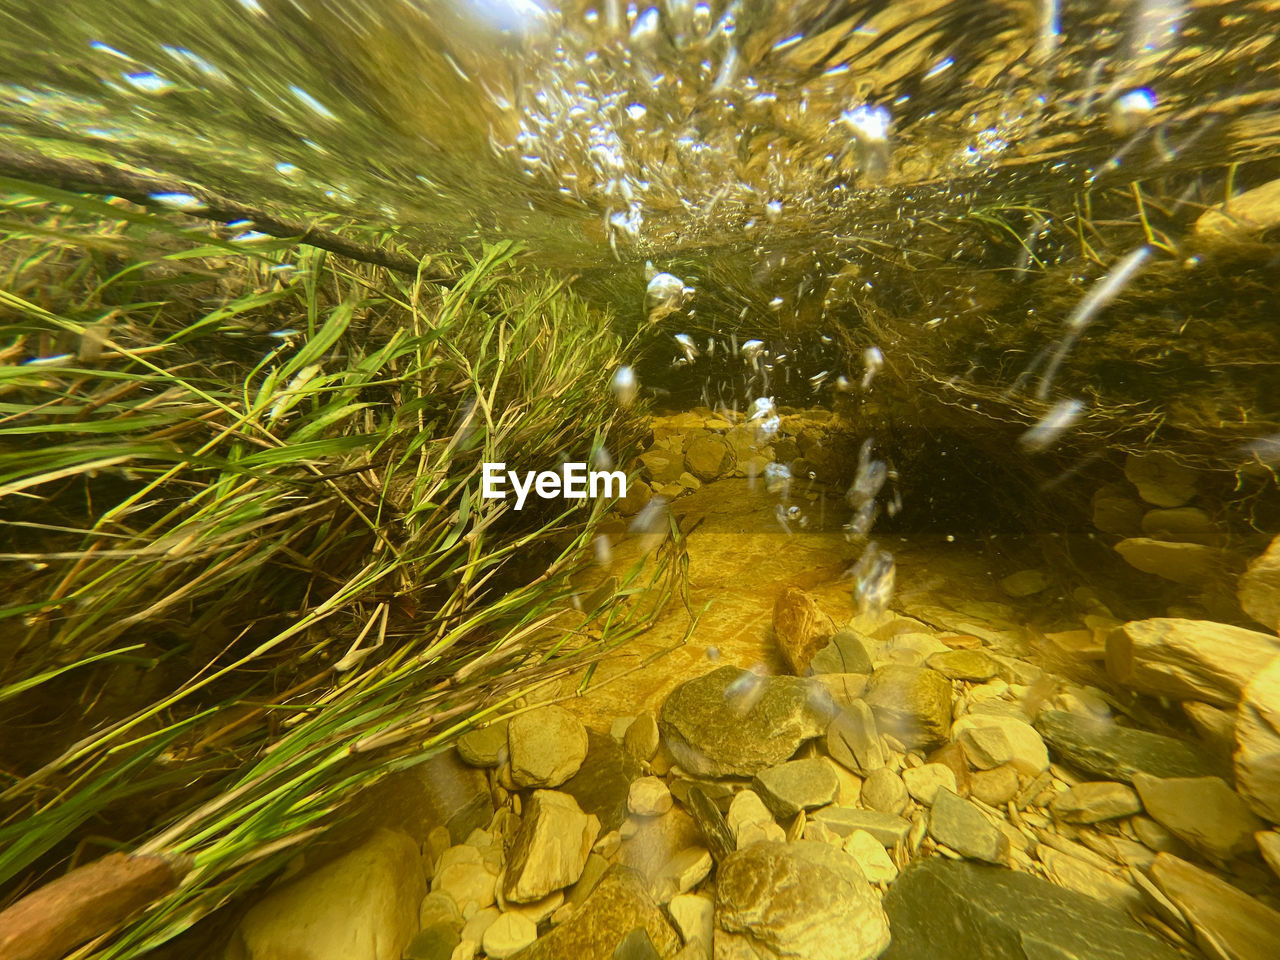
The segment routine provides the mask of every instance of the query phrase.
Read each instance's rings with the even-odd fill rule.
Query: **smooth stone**
[[[774,822],[774,815],[757,793],[751,789],[743,789],[734,795],[725,818],[728,828],[736,837],[744,827]]]
[[[463,919],[455,901],[448,894],[441,892],[428,893],[423,899],[419,909],[419,927],[424,928],[439,924],[451,925],[456,929],[460,930],[463,924]]]
[[[1037,594],[1048,588],[1050,581],[1047,575],[1043,571],[1034,569],[1026,569],[1004,577],[999,582],[1000,589],[1007,595],[1014,598],[1022,598]]]
[[[1272,180],[1232,197],[1220,206],[1216,205],[1208,208],[1201,213],[1193,225],[1193,231],[1199,237],[1206,240],[1230,243],[1238,243],[1253,240],[1280,224],[1280,180]]]
[[[607,870],[590,895],[572,914],[539,938],[519,956],[519,960],[613,960],[615,951],[628,933],[642,926],[661,957],[674,954],[680,945],[677,935],[650,897],[644,881],[635,871],[619,865],[613,865]]]
[[[1107,672],[1120,684],[1143,693],[1181,700],[1193,700],[1234,708],[1241,698],[1244,689],[1273,658],[1280,654],[1280,637],[1216,622],[1173,618],[1152,618],[1126,623],[1111,632],[1107,640]]]
[[[889,941],[889,925],[879,901],[854,858],[830,845],[801,839],[792,844],[760,843],[734,853],[721,867],[716,881],[716,957],[754,957],[766,960],[803,957],[807,960],[869,960],[882,954]]]
[[[624,741],[626,732],[629,728],[636,718],[633,716],[617,717],[612,720],[610,726],[610,737],[616,742],[620,744]]]
[[[1273,823],[1280,823],[1280,656],[1272,660],[1247,686],[1237,710],[1235,728],[1234,781],[1241,796],[1254,812]]]
[[[1112,781],[1094,781],[1080,783],[1054,796],[1049,807],[1056,818],[1071,823],[1090,824],[1134,815],[1142,812],[1142,805],[1135,790],[1126,784]]]
[[[673,897],[667,906],[668,912],[683,941],[687,943],[697,939],[708,947],[708,952],[713,941],[714,921],[714,900],[707,896],[692,894],[682,894]]]
[[[537,937],[537,927],[530,919],[518,913],[504,913],[486,928],[481,941],[482,948],[488,956],[494,960],[505,960],[531,944]]]
[[[600,828],[598,817],[582,812],[574,798],[566,794],[548,790],[535,790],[526,805],[520,828],[514,839],[508,856],[503,893],[506,900],[518,903],[535,901],[572,884],[580,877]]]
[[[898,870],[882,844],[873,836],[865,830],[855,830],[843,840],[842,849],[857,861],[868,881],[874,883],[891,883],[898,877]]]
[[[1141,571],[1184,585],[1197,585],[1206,583],[1215,577],[1222,558],[1222,551],[1218,548],[1197,543],[1173,542],[1141,537],[1133,537],[1121,541],[1113,547],[1129,565]]]
[[[448,924],[438,923],[424,927],[410,941],[403,954],[404,960],[450,960],[455,948],[460,944],[459,929]]]
[[[557,890],[540,900],[524,904],[507,904],[507,911],[511,913],[517,913],[527,918],[536,926],[551,916],[567,899],[563,890]]]
[[[1207,748],[1218,754],[1229,756],[1235,750],[1235,733],[1236,711],[1194,701],[1184,701],[1181,705],[1184,713]]]
[[[733,469],[734,456],[729,444],[722,438],[713,433],[692,434],[684,449],[684,463],[688,470],[701,481],[706,482],[714,481]]]
[[[890,888],[885,903],[892,929],[892,943],[881,960],[936,960],[941,955],[988,960],[1182,960],[1179,951],[1152,936],[1138,922],[1088,896],[1025,873],[976,863],[932,857],[914,861]]]
[[[469,915],[468,904],[471,910],[487,907],[495,902],[496,888],[496,874],[488,869],[478,855],[471,861],[456,860],[448,863],[442,858],[444,865],[438,868],[433,878],[431,887],[433,892],[443,892],[453,899],[459,910],[465,916]],[[451,849],[472,849],[466,847]]]
[[[501,721],[480,728],[469,730],[458,738],[456,745],[459,757],[469,765],[482,768],[497,768],[508,760],[508,721]]]
[[[1280,536],[1277,536],[1262,555],[1253,559],[1237,582],[1237,598],[1243,610],[1250,618],[1274,631],[1280,632]]]
[[[688,792],[688,807],[695,823],[702,836],[704,842],[716,863],[722,862],[737,846],[736,839],[720,810],[699,785],[693,785]]]
[[[981,650],[953,649],[931,655],[926,662],[928,667],[937,671],[950,679],[984,683],[997,675],[997,664],[991,657]]]
[[[637,716],[627,729],[623,739],[624,745],[629,752],[640,761],[647,762],[653,758],[659,748],[660,736],[656,719],[650,713],[644,713]]]
[[[1263,828],[1263,823],[1224,781],[1216,777],[1163,779],[1137,773],[1133,781],[1147,814],[1189,845],[1223,862],[1253,851],[1257,847],[1252,835]]]
[[[555,705],[545,705],[513,717],[508,726],[508,741],[512,781],[519,787],[558,787],[577,773],[588,753],[588,738],[586,729],[578,718],[563,708]]]
[[[1143,504],[1122,492],[1124,488],[1109,484],[1094,493],[1091,504],[1093,525],[1104,532],[1122,536],[1127,536],[1138,532],[1144,511]]]
[[[944,788],[954,793],[958,792],[955,775],[948,765],[938,763],[926,763],[919,767],[904,769],[901,775],[901,779],[912,799],[927,806],[932,804],[939,789]]]
[[[570,889],[566,898],[567,903],[575,907],[585,901],[611,865],[606,856],[594,850],[589,856],[580,876]]]
[[[810,679],[821,687],[832,703],[834,712],[845,709],[853,703],[861,700],[865,693],[869,679],[868,675],[856,673],[814,673]]]
[[[673,800],[670,790],[662,779],[652,776],[638,778],[630,785],[628,805],[631,812],[641,816],[659,816],[672,808]]]
[[[681,768],[697,776],[749,776],[792,757],[802,742],[824,734],[830,718],[824,705],[813,698],[811,682],[791,676],[758,676],[733,666],[725,666],[677,686],[663,703],[658,722],[667,747]]]
[[[665,863],[659,871],[654,883],[654,899],[661,904],[669,902],[672,897],[689,892],[706,878],[712,869],[713,861],[709,851],[702,847],[690,847],[678,853]]]
[[[1150,877],[1192,925],[1197,942],[1209,957],[1231,960],[1273,960],[1280,955],[1280,913],[1208,872],[1169,854],[1160,853],[1150,869]]]
[[[874,771],[864,779],[861,792],[861,803],[870,809],[894,815],[901,814],[907,807],[910,799],[907,788],[902,777],[888,767],[883,767]]]
[[[777,598],[774,605],[772,622],[775,641],[792,674],[805,676],[816,653],[827,644],[835,631],[835,624],[820,608],[812,596],[795,587],[787,587]]]
[[[602,831],[607,832],[617,829],[629,813],[628,805],[630,784],[642,774],[641,762],[627,749],[608,736],[588,731],[588,753],[577,773],[561,785],[558,790],[575,798],[583,812],[598,816]]]
[[[258,899],[241,920],[226,953],[227,960],[271,960],[299,956],[312,960],[398,960],[417,930],[420,905],[426,893],[418,845],[404,832],[380,829],[355,849],[307,874],[269,890]]]
[[[815,674],[845,674],[866,675],[873,672],[873,665],[863,635],[850,628],[845,628],[838,631],[830,638],[830,642],[818,650],[810,662],[810,670]]]
[[[875,717],[871,707],[860,699],[851,703],[834,718],[828,727],[826,740],[828,751],[832,758],[848,769],[863,776],[886,765],[888,755],[886,747],[879,735]]]
[[[836,798],[840,786],[838,777],[824,757],[789,761],[760,771],[753,780],[755,791],[778,819],[793,818],[799,811],[813,809],[832,803]]]
[[[964,748],[959,743],[951,742],[926,755],[926,761],[930,763],[939,763],[948,767],[954,775],[957,787],[956,792],[961,796],[967,796],[970,791],[971,774]]]
[[[1142,500],[1154,506],[1169,508],[1182,506],[1196,494],[1197,474],[1193,469],[1181,465],[1169,454],[1160,452],[1143,455],[1128,454],[1124,469],[1126,478],[1135,486]]]
[[[952,683],[939,672],[927,668],[892,664],[876,669],[870,679],[865,700],[875,714],[878,730],[893,736],[908,748],[936,746],[946,741],[951,726],[952,700]]]
[[[1033,724],[1057,756],[1082,772],[1103,779],[1131,782],[1135,773],[1142,772],[1159,777],[1191,777],[1213,775],[1221,771],[1211,758],[1195,745],[1148,731],[1122,727],[1109,720],[1054,711],[1041,711]]]
[[[1032,725],[1024,719],[990,714],[972,714],[957,720],[952,729],[953,737],[965,745],[966,751],[977,765],[987,770],[1008,761],[1021,775],[1035,776],[1049,767],[1048,750],[1041,736]],[[989,744],[998,729],[1008,747],[1007,756],[998,756],[1003,750],[993,749],[982,753],[985,762],[979,763],[975,751],[979,745]]]
[[[1167,509],[1158,508],[1146,512],[1141,519],[1142,532],[1151,538],[1219,545],[1226,539],[1206,512],[1193,506]]]
[[[1181,857],[1188,857],[1194,855],[1189,846],[1160,823],[1147,816],[1135,816],[1130,819],[1129,824],[1134,834],[1143,845],[1153,852],[1164,852]]]
[[[892,847],[906,839],[911,827],[910,821],[898,816],[871,810],[852,809],[832,806],[823,808],[814,813],[812,817],[841,837],[846,837],[855,830],[865,830],[886,847]]]
[[[962,856],[994,863],[1003,863],[1009,858],[1010,840],[980,812],[973,804],[950,791],[939,790],[930,812],[928,831],[933,840],[954,850]]]
[[[1001,808],[1016,796],[1020,787],[1018,772],[1010,765],[1006,764],[987,770],[974,772],[970,776],[970,795],[993,807]]]

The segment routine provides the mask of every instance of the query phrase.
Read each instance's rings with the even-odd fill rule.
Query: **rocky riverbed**
[[[1119,617],[1089,588],[1042,564],[998,570],[974,540],[895,541],[897,587],[887,608],[858,611],[850,596],[848,547],[837,523],[826,523],[822,472],[849,466],[823,460],[834,426],[822,415],[794,417],[765,451],[729,420],[706,411],[658,421],[644,466],[649,478],[621,508],[635,516],[657,495],[693,530],[686,544],[694,612],[674,608],[645,636],[600,665],[584,694],[573,676],[509,718],[466,732],[452,752],[423,767],[439,821],[408,830],[383,828],[342,856],[273,889],[244,917],[227,956],[236,960],[454,960],[503,959],[909,960],[950,953],[983,958],[1276,958],[1280,948],[1280,539],[1261,555],[1213,565],[1212,582],[1186,580],[1180,543],[1226,554],[1229,538],[1193,500],[1198,479],[1136,460],[1094,499],[1095,518],[1136,574],[1204,588],[1141,620]],[[816,476],[789,491],[814,529],[785,531],[762,471],[788,443]],[[1230,623],[1208,618],[1230,575],[1243,614]],[[639,554],[641,537],[611,544],[615,566]]]

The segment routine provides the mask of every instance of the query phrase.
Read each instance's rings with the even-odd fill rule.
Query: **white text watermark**
[[[513,491],[515,495],[515,510],[521,510],[529,494],[533,493],[542,499],[573,499],[626,497],[627,476],[621,471],[589,471],[586,462],[568,462],[558,471],[526,471],[522,477],[517,471],[506,471],[506,462],[483,462],[482,496],[487,499],[506,499]]]

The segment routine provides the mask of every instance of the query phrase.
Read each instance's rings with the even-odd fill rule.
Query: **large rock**
[[[398,960],[418,928],[419,906],[427,893],[418,846],[407,834],[381,829],[357,848],[311,873],[267,892],[245,915],[226,952],[226,960]]]
[[[587,755],[588,741],[587,731],[580,720],[563,708],[555,705],[546,705],[513,717],[508,726],[508,741],[512,780],[519,787],[557,787],[577,773]]]
[[[1108,635],[1106,661],[1109,674],[1119,683],[1143,693],[1183,700],[1197,700],[1224,706],[1236,706],[1243,689],[1280,651],[1280,638],[1255,631],[1216,622],[1170,618],[1153,618],[1123,624]]]
[[[1185,585],[1202,585],[1214,579],[1221,567],[1222,553],[1220,549],[1199,543],[1174,542],[1142,537],[1127,538],[1115,545],[1115,549],[1127,563],[1139,570]]]
[[[1274,823],[1280,823],[1280,656],[1272,660],[1246,687],[1236,715],[1234,769],[1236,786],[1243,798],[1256,813]]]
[[[1266,552],[1252,561],[1237,582],[1237,597],[1243,610],[1254,620],[1274,631],[1280,631],[1280,537],[1276,537],[1271,543]]]
[[[759,676],[732,666],[726,666],[677,686],[663,704],[658,721],[665,743],[680,766],[688,772],[700,776],[752,776],[763,769],[789,759],[804,741],[822,735],[829,719],[826,697],[814,697],[812,682],[789,676]]]
[[[891,887],[885,901],[892,929],[892,942],[883,960],[936,960],[941,955],[992,960],[1181,960],[1179,952],[1149,934],[1134,920],[1092,898],[1025,873],[995,867],[935,857],[914,861]]]
[[[869,960],[882,954],[890,939],[886,916],[856,860],[842,851],[821,842],[801,840],[791,844],[757,843],[732,855],[722,864],[717,879],[715,960],[803,958],[807,960]]]
[[[506,900],[518,903],[535,901],[575,882],[581,874],[600,829],[598,817],[582,812],[574,798],[566,794],[548,790],[536,790],[526,804],[520,828],[515,837],[507,860],[503,892]]]
[[[680,945],[678,937],[648,894],[645,883],[635,871],[616,865],[609,868],[588,897],[572,915],[515,956],[512,960],[613,960],[615,951],[626,936],[641,926],[662,957],[676,953]]]
[[[880,731],[892,735],[908,748],[935,746],[947,741],[952,715],[952,686],[950,681],[937,671],[924,667],[891,664],[879,668],[872,674],[865,699],[875,715]]]
[[[802,590],[788,586],[776,599],[773,610],[773,627],[775,639],[783,656],[793,673],[799,676],[806,675],[815,654],[828,643],[835,631],[835,626],[831,618],[821,611],[816,601]]]
[[[1042,711],[1036,719],[1035,725],[1055,755],[1080,771],[1100,778],[1131,783],[1136,773],[1143,772],[1159,777],[1192,777],[1217,775],[1222,772],[1220,765],[1193,744],[1147,731],[1121,727],[1110,720],[1056,711]]]
[[[1264,826],[1251,812],[1241,798],[1217,777],[1163,779],[1136,773],[1133,781],[1146,812],[1155,820],[1185,842],[1219,861],[1226,861],[1253,851],[1257,847],[1252,835]]]
[[[1215,876],[1169,854],[1160,853],[1150,869],[1150,877],[1181,912],[1193,929],[1196,939],[1206,956],[1228,960],[1273,960],[1280,955],[1280,914]]]

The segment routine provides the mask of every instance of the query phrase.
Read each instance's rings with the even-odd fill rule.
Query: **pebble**
[[[970,778],[970,795],[995,808],[1001,808],[1017,795],[1020,784],[1018,773],[1011,765],[1006,764],[987,770],[973,773]]]
[[[648,776],[632,781],[628,796],[628,808],[632,813],[642,816],[659,816],[671,809],[673,802],[672,795],[665,782],[658,777]]]
[[[512,782],[518,787],[554,787],[562,784],[576,774],[587,756],[588,736],[585,727],[579,719],[563,708],[555,705],[546,705],[513,717],[508,726],[508,741]]]
[[[929,668],[936,670],[951,679],[978,682],[988,681],[997,675],[997,666],[990,656],[980,650],[951,649],[931,655],[926,662]]]
[[[518,913],[506,913],[499,917],[486,928],[481,941],[482,947],[486,954],[494,960],[504,960],[528,946],[537,938],[537,929],[535,924],[526,917]]]
[[[1005,716],[979,714],[965,717],[957,721],[953,728],[953,737],[963,744],[974,765],[986,770],[1008,762],[1021,774],[1034,777],[1049,767],[1049,755],[1045,743],[1032,725],[1024,720]]]
[[[1097,781],[1078,784],[1056,795],[1049,806],[1055,817],[1068,822],[1088,824],[1130,816],[1141,812],[1142,805],[1136,792],[1126,784],[1109,781]]]
[[[1264,860],[1276,876],[1280,879],[1280,831],[1271,828],[1271,830],[1261,831],[1255,834],[1255,840]]]
[[[827,731],[827,747],[832,758],[853,772],[865,775],[885,765],[888,758],[888,752],[879,734],[875,716],[871,708],[863,701],[859,700],[852,703],[832,720]]]
[[[1000,864],[1006,862],[1009,856],[1010,840],[980,812],[976,806],[949,791],[940,790],[931,809],[928,832],[935,841],[948,847],[965,857]]]
[[[706,948],[706,956],[710,956],[714,930],[714,901],[709,897],[692,894],[681,894],[672,898],[668,905],[668,911],[675,926],[682,939],[686,944],[698,941]]]
[[[638,759],[644,762],[650,761],[658,751],[660,737],[657,721],[650,713],[640,714],[627,728],[623,740],[625,747]]]
[[[891,814],[901,814],[906,808],[909,802],[908,790],[902,777],[886,766],[874,771],[866,777],[862,785],[861,800],[863,805],[873,810]]]
[[[583,813],[572,796],[549,790],[538,790],[533,792],[519,831],[512,842],[507,862],[503,893],[508,901],[527,902],[539,900],[554,891],[569,886],[580,877],[601,827],[596,816]]]
[[[858,862],[867,880],[873,883],[890,883],[898,877],[898,871],[883,845],[873,836],[865,830],[855,830],[843,840],[842,848]]]
[[[1106,780],[1132,781],[1134,773],[1141,771],[1159,777],[1195,777],[1214,773],[1217,765],[1201,750],[1187,742],[1147,731],[1119,726],[1112,721],[1055,711],[1043,711],[1036,717],[1035,726],[1060,759],[1084,773]]]
[[[954,773],[949,766],[941,763],[926,763],[921,766],[907,769],[902,772],[901,778],[912,799],[927,806],[933,803],[938,789],[944,788],[957,793],[957,785]]]
[[[690,891],[705,879],[711,871],[713,860],[709,851],[703,847],[691,847],[679,852],[661,867],[654,884],[655,899],[660,903],[667,903],[672,897]]]
[[[501,913],[496,907],[488,906],[474,912],[468,919],[461,932],[461,937],[465,940],[471,940],[477,942],[482,942],[483,936],[488,927],[500,917]]]
[[[887,847],[892,847],[907,837],[912,824],[902,817],[871,810],[859,810],[833,806],[820,809],[814,813],[814,818],[842,837],[848,836],[852,831],[860,829],[865,830]]]
[[[802,810],[813,809],[834,802],[839,791],[840,782],[829,762],[823,757],[789,761],[763,770],[755,776],[752,785],[756,792],[777,818],[782,819],[793,817]]]
[[[484,768],[497,768],[507,761],[508,749],[507,721],[503,721],[480,728],[469,730],[458,738],[456,746],[460,758],[469,765]]]
[[[758,795],[753,790],[745,789],[736,794],[730,804],[725,818],[730,830],[737,838],[742,827],[775,823],[774,816]]]

